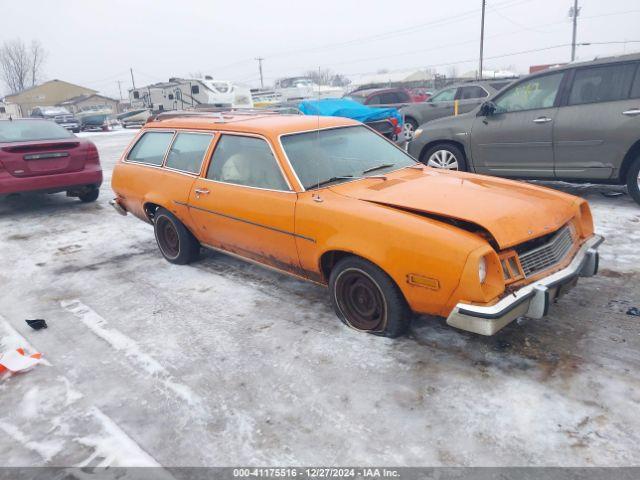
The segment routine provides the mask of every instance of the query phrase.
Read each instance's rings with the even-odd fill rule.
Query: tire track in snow
[[[204,413],[204,403],[201,398],[186,385],[177,382],[171,374],[156,360],[151,356],[143,351],[139,344],[134,340],[118,330],[109,326],[107,321],[92,309],[77,299],[60,301],[61,306],[77,318],[97,336],[109,344],[113,349],[124,353],[126,357],[150,376],[154,377],[166,388],[188,404]]]
[[[43,385],[41,379],[36,379],[38,386],[33,388],[25,395],[19,396],[21,387],[29,388],[29,377],[21,377],[22,382],[11,385],[15,394],[13,398],[9,397],[4,403],[9,413],[8,417],[0,417],[0,431],[5,432],[6,438],[39,455],[45,464],[49,463],[55,456],[68,450],[73,442],[92,449],[92,453],[78,464],[79,467],[93,466],[102,467],[162,467],[159,463],[136,442],[112,419],[96,406],[91,405],[84,412],[78,412],[76,404],[84,398],[83,394],[73,388],[68,378],[47,373],[47,382]],[[0,344],[3,349],[22,347],[34,353],[36,349],[0,314]],[[169,479],[174,478],[163,470],[157,472],[158,478]],[[42,358],[41,363],[53,368],[51,363]],[[36,397],[27,402],[30,392],[34,392]],[[87,426],[91,426],[91,433],[86,435],[84,431]],[[11,401],[17,402],[15,412],[12,408]],[[45,429],[38,420],[44,419]],[[28,418],[26,422],[22,421],[25,414]],[[60,396],[56,394],[61,392],[65,394]]]

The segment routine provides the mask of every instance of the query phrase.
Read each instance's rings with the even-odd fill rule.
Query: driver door
[[[471,134],[471,153],[476,172],[506,177],[529,178],[554,178],[553,126],[558,112],[557,101],[564,72],[557,72],[541,76],[537,76],[519,83],[509,88],[495,100],[496,110],[493,114],[485,116],[479,114],[474,121]]]
[[[210,162],[202,177],[197,179],[191,191],[189,202],[190,212],[200,238],[208,245],[287,271],[299,272],[299,263],[294,234],[294,215],[297,196],[288,183],[279,165],[278,160],[266,139],[258,136],[227,134],[222,134],[217,143]]]

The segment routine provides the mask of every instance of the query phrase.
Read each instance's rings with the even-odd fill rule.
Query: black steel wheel
[[[356,256],[350,256],[339,260],[331,271],[329,282],[332,302],[337,315],[346,325],[356,330],[389,337],[397,337],[406,331],[410,323],[412,314],[401,292],[395,283],[387,274],[374,264]]]
[[[154,231],[157,243],[160,250],[165,259],[172,263],[179,264],[187,264],[197,259],[200,249],[199,243],[187,228],[172,214],[164,208],[158,208],[154,217]]]

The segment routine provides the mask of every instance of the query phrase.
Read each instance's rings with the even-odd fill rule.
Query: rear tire
[[[79,199],[84,203],[89,203],[93,202],[97,200],[99,196],[99,188],[92,188],[92,189],[85,193],[78,196]]]
[[[461,149],[454,145],[441,143],[432,146],[425,150],[421,156],[420,161],[426,165],[435,168],[458,171],[466,171],[468,170],[465,156]]]
[[[198,258],[200,251],[200,244],[190,231],[172,214],[167,210],[161,207],[155,212],[154,219],[154,231],[156,240],[160,251],[166,260],[172,263],[182,265],[190,263],[194,261]]]
[[[636,203],[640,204],[640,155],[632,164],[627,175],[627,187],[629,195],[633,198]]]
[[[329,286],[332,304],[337,315],[345,325],[357,330],[377,335],[395,338],[406,332],[411,322],[412,313],[401,291],[392,279],[382,270],[372,263],[359,257],[349,256],[338,261],[330,273]]]

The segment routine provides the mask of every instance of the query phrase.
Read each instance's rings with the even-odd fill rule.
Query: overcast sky
[[[258,86],[259,78],[256,57],[263,56],[265,83],[270,83],[277,77],[297,75],[321,67],[351,76],[387,69],[398,70],[432,67],[443,73],[461,73],[477,69],[481,0],[356,1],[342,0],[295,1],[291,0],[242,1],[194,0],[4,0],[1,11],[0,42],[8,39],[41,40],[49,54],[45,67],[46,79],[58,78],[93,88],[115,97],[119,96],[117,80],[122,80],[123,95],[132,86],[128,68],[133,68],[137,87],[197,72]],[[529,65],[562,62],[570,59],[570,46],[509,56],[505,55],[571,43],[571,25],[567,12],[574,0],[487,0],[485,55],[485,69],[515,68],[519,72],[527,72]],[[578,42],[609,42],[640,41],[640,0],[580,0],[581,10],[578,31]],[[598,55],[640,51],[640,43],[578,46],[578,58],[588,59]]]

